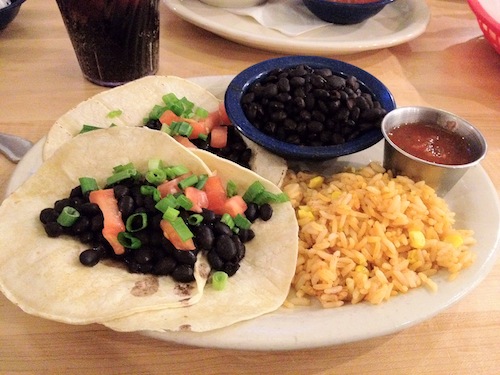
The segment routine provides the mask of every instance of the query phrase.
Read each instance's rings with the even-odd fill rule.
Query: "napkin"
[[[265,3],[258,6],[243,8],[223,8],[229,12],[238,15],[251,17],[260,24],[265,27],[276,30],[288,36],[293,37],[331,24],[321,20],[311,13],[303,4],[301,0],[269,0]]]

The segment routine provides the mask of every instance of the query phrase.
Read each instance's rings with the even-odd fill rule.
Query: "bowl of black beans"
[[[322,20],[336,24],[345,25],[357,24],[363,22],[379,13],[387,5],[395,1],[396,0],[303,0],[303,4],[315,15]]]
[[[383,137],[380,126],[382,120],[389,111],[395,109],[396,105],[392,95],[386,86],[371,74],[353,65],[337,60],[314,56],[287,56],[263,61],[244,70],[231,81],[225,94],[225,104],[227,113],[230,119],[240,132],[253,141],[272,152],[288,159],[297,160],[327,160],[361,151],[379,142]]]

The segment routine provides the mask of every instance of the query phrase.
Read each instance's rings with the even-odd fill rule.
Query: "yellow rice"
[[[292,290],[285,306],[308,305],[314,297],[326,308],[365,301],[376,304],[386,301],[391,297],[425,285],[434,292],[438,287],[431,277],[441,269],[448,270],[450,280],[454,279],[460,271],[473,263],[476,256],[470,249],[475,242],[472,230],[454,229],[455,218],[444,200],[437,196],[434,190],[423,182],[415,182],[404,176],[394,177],[377,163],[370,163],[367,167],[338,173],[324,179],[313,174],[289,171],[283,188],[290,198],[296,212],[299,225],[299,251],[295,276],[292,282]]]

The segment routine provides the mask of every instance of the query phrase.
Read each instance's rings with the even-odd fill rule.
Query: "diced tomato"
[[[120,212],[118,206],[118,202],[115,197],[113,189],[105,189],[103,190],[95,190],[90,193],[89,197],[89,201],[98,205],[103,214],[104,220],[104,226],[102,232],[104,237],[112,247],[116,255],[123,254],[125,250],[123,245],[120,244],[118,240],[118,234],[125,231],[125,226]]]
[[[224,125],[232,125],[232,123],[227,114],[224,102],[220,102],[219,104],[219,108],[218,110],[220,118],[220,123]]]
[[[170,126],[172,122],[177,122],[183,120],[178,116],[171,110],[167,110],[160,116],[159,121],[163,124],[165,124]]]
[[[191,125],[193,129],[191,134],[188,139],[197,139],[201,133],[202,134],[208,135],[209,131],[206,128],[204,121],[198,121],[191,119],[185,119],[183,120]]]
[[[204,119],[205,126],[208,132],[211,132],[213,128],[222,125],[221,120],[220,114],[218,110],[215,111],[210,113],[209,114],[205,120]]]
[[[220,177],[216,175],[208,177],[208,178],[204,186],[204,190],[206,193],[208,200],[208,209],[213,211],[217,214],[222,214],[225,212],[224,209],[225,202],[227,199],[225,188]]]
[[[203,208],[208,208],[208,197],[205,191],[196,188],[191,186],[188,186],[184,191],[185,196],[193,203],[191,210],[192,211],[196,212],[201,213]]]
[[[160,222],[160,226],[162,230],[164,235],[172,244],[176,249],[181,250],[194,250],[195,248],[194,242],[192,238],[185,241],[182,240],[170,222],[166,220],[162,219]]]
[[[238,214],[240,214],[244,216],[244,214],[247,208],[247,204],[240,195],[236,195],[232,197],[227,199],[224,205],[224,210],[226,214],[227,212],[230,216],[234,217]]]
[[[182,190],[178,187],[178,183],[186,177],[181,176],[171,180],[167,180],[158,186],[157,188],[160,193],[160,195],[163,199],[166,195],[173,194],[180,192]]]
[[[173,138],[182,145],[187,148],[197,148],[188,138],[180,135],[175,135]]]
[[[227,126],[223,125],[221,125],[213,128],[211,132],[210,145],[212,147],[217,148],[219,149],[224,147],[227,145],[228,135],[228,131]]]

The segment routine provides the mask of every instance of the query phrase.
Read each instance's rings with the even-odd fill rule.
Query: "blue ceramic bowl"
[[[381,0],[360,4],[336,2],[335,0],[303,0],[304,5],[315,15],[319,18],[327,22],[344,25],[360,23],[377,14],[387,5],[396,0]]]
[[[1,30],[5,29],[10,22],[16,17],[19,11],[22,4],[26,0],[12,0],[10,5],[1,9],[0,10],[0,30]]]
[[[346,78],[350,76],[356,77],[361,85],[361,90],[370,94],[388,112],[396,108],[395,102],[392,95],[386,86],[371,74],[353,65],[337,60],[314,56],[287,56],[263,61],[244,70],[231,81],[225,94],[225,105],[227,113],[231,121],[243,135],[273,153],[289,159],[300,160],[324,160],[331,159],[361,151],[373,145],[382,139],[383,135],[380,128],[373,128],[354,139],[341,144],[326,146],[311,146],[297,145],[281,141],[257,129],[248,119],[241,104],[241,100],[251,84],[267,75],[271,71],[278,68],[289,68],[304,64],[314,69],[325,68],[330,68],[334,74]]]

